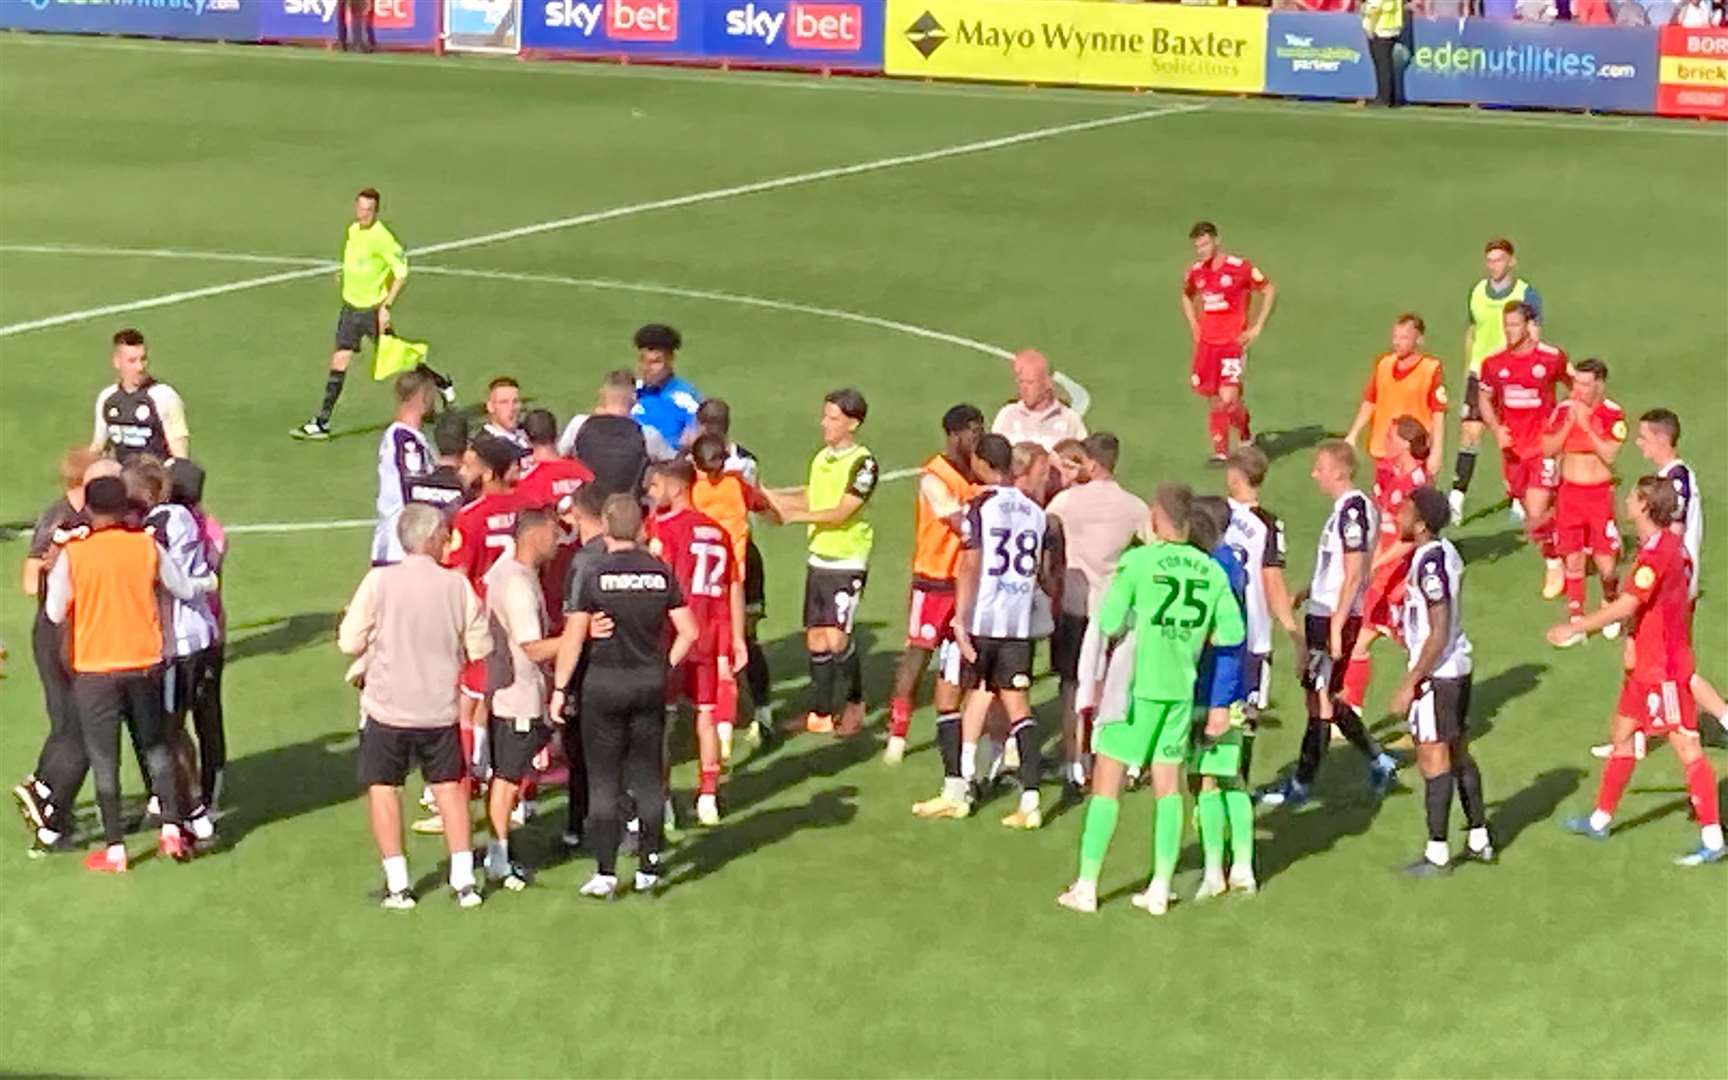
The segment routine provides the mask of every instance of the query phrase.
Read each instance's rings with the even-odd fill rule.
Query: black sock
[[[1372,761],[1378,759],[1383,752],[1381,747],[1368,731],[1357,714],[1346,706],[1334,705],[1338,711],[1333,722],[1348,741]]]
[[[1255,733],[1250,729],[1244,731],[1242,742],[1240,758],[1240,777],[1243,783],[1251,785],[1251,765],[1256,737]]]
[[[863,679],[861,656],[855,642],[849,639],[845,652],[839,657],[842,673],[846,679],[845,688],[845,701],[850,704],[860,703],[864,700]]]
[[[746,641],[747,655],[747,663],[745,671],[746,681],[753,707],[760,708],[769,704],[770,686],[770,676],[766,654],[759,642],[752,639]]]
[[[1467,825],[1471,828],[1486,828],[1485,806],[1479,769],[1473,757],[1465,757],[1461,763],[1455,760],[1450,773],[1456,780],[1459,799]]]
[[[1011,727],[1011,733],[1019,752],[1019,768],[1018,777],[1023,790],[1036,791],[1042,775],[1041,746],[1037,725],[1034,718],[1028,717],[1014,723]]]
[[[813,652],[809,654],[810,686],[810,712],[820,716],[832,716],[835,710],[834,705],[836,675],[834,654],[830,652]]]
[[[959,778],[961,774],[960,764],[961,728],[959,713],[946,713],[938,716],[936,720],[936,740],[943,764],[945,778]]]
[[[321,425],[328,425],[335,406],[342,392],[346,376],[346,370],[339,370],[331,369],[328,374],[326,387],[322,405],[317,415],[317,422]]]
[[[1472,479],[1477,460],[1477,450],[1473,448],[1460,448],[1456,456],[1455,467],[1455,478],[1453,488],[1459,492],[1467,492]]]
[[[431,379],[440,390],[446,389],[452,385],[450,378],[422,362],[417,365],[415,371]]]
[[[1429,841],[1446,842],[1448,838],[1448,820],[1454,789],[1453,773],[1447,772],[1431,778],[1425,778],[1424,792],[1426,819]]]
[[[1305,785],[1312,784],[1317,773],[1328,738],[1327,724],[1323,719],[1310,716],[1304,732],[1295,773],[1295,780]]]

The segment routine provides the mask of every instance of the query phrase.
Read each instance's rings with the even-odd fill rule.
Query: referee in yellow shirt
[[[331,358],[323,402],[315,417],[290,432],[296,439],[320,441],[329,439],[329,421],[343,388],[349,363],[367,336],[376,340],[391,330],[391,308],[405,285],[409,270],[404,248],[379,217],[380,193],[368,187],[357,194],[354,205],[354,222],[347,227],[340,274],[342,301],[335,334],[335,350]],[[433,379],[447,402],[455,402],[454,384],[448,378],[421,364],[418,370]]]

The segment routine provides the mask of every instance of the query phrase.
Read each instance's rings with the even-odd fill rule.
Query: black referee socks
[[[1460,448],[1456,456],[1454,490],[1466,493],[1471,483],[1477,460],[1477,450],[1473,448]]]
[[[809,653],[810,689],[810,712],[820,716],[832,717],[835,712],[836,663],[833,653],[824,651]]]
[[[328,374],[326,387],[322,405],[317,415],[317,419],[320,425],[327,425],[345,384],[346,370],[331,369]]]

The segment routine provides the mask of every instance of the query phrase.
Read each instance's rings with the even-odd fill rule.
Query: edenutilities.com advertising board
[[[573,54],[657,56],[693,60],[774,63],[878,71],[882,65],[883,0],[525,0],[522,44],[525,49]]]
[[[1267,14],[1262,8],[1189,8],[1176,4],[1079,3],[1072,0],[888,0],[884,45],[885,66],[888,74],[1020,82],[1252,92],[1262,92],[1265,83]]]
[[[1646,27],[1605,27],[1475,20],[1421,20],[1414,23],[1414,47],[1405,76],[1405,91],[1410,101],[1470,103],[1648,113],[1654,111],[1657,80],[1657,30]]]

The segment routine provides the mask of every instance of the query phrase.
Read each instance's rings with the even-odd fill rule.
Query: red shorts
[[[1558,460],[1537,454],[1522,456],[1511,450],[1502,450],[1503,471],[1508,492],[1513,499],[1522,501],[1531,488],[1554,489],[1559,487]]]
[[[1696,709],[1689,678],[1677,681],[1645,682],[1628,675],[1625,679],[1618,706],[1618,714],[1638,721],[1639,727],[1646,735],[1659,735],[1681,730],[1697,734]]]
[[[1401,639],[1400,611],[1406,591],[1411,560],[1407,558],[1380,568],[1372,577],[1364,598],[1364,625],[1382,634]]]
[[[464,666],[460,682],[460,686],[463,694],[476,700],[484,700],[489,690],[488,681],[488,664],[485,658],[467,662]]]
[[[1206,397],[1216,396],[1221,386],[1238,386],[1242,385],[1245,362],[1245,348],[1239,343],[1218,343],[1196,342],[1194,352],[1191,373],[1191,387],[1196,394]]]
[[[668,703],[683,698],[700,708],[711,708],[720,704],[723,697],[721,682],[732,678],[729,671],[732,637],[730,621],[707,620],[699,622],[698,638],[684,662],[670,674],[668,688]],[[726,675],[721,674],[725,665]]]
[[[1555,512],[1556,550],[1562,556],[1581,552],[1596,555],[1617,555],[1620,549],[1620,536],[1615,517],[1615,491],[1612,482],[1590,485],[1562,482],[1559,487]]]
[[[911,587],[906,644],[910,647],[934,650],[952,638],[952,624],[957,602],[956,594],[951,584],[940,588],[915,580]]]

